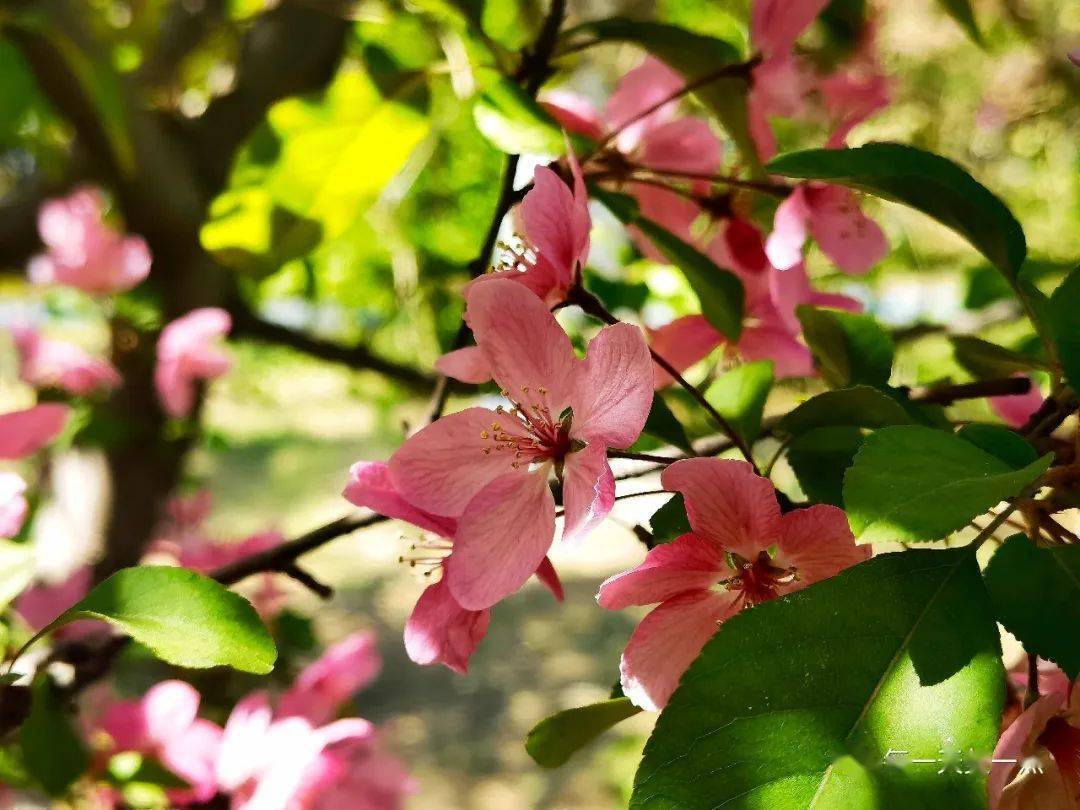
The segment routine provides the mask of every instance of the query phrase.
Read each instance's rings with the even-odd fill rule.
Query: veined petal
[[[71,412],[68,406],[56,403],[45,403],[27,409],[0,414],[0,460],[14,460],[33,454],[50,442],[62,431]]]
[[[513,473],[495,479],[469,502],[460,520],[453,553],[453,564],[445,569],[445,576],[454,597],[466,609],[479,610],[490,607],[519,588],[537,570],[551,545],[555,529],[554,501],[548,486],[546,465],[534,471]]]
[[[754,473],[752,468],[746,461],[706,458],[678,460],[665,469],[661,479],[665,490],[681,492],[684,496],[689,521],[695,533],[747,559],[754,559],[760,552],[779,540],[781,533],[781,515],[774,488],[769,480]]]
[[[386,517],[405,521],[422,529],[434,532],[444,537],[452,537],[456,529],[456,521],[450,518],[434,515],[416,507],[405,499],[395,487],[387,464],[361,461],[352,465],[348,482],[343,493],[344,497],[355,505],[369,509]]]
[[[583,261],[582,250],[582,203],[556,173],[549,168],[541,166],[535,169],[533,187],[522,200],[520,214],[527,239],[532,245],[569,279],[578,261]],[[587,207],[584,211],[584,236],[587,243],[589,225]]]
[[[692,533],[688,533],[651,549],[642,563],[635,568],[608,578],[600,587],[597,597],[599,605],[607,609],[617,610],[632,605],[647,605],[665,601],[690,591],[707,590],[730,573],[724,557],[724,550],[709,540]]]
[[[774,563],[781,568],[795,567],[798,572],[798,580],[785,588],[782,592],[790,592],[830,577],[849,567],[870,558],[870,548],[856,545],[844,511],[832,505],[820,504],[788,512],[782,516],[781,536]]]
[[[648,331],[650,344],[653,351],[673,366],[680,374],[706,357],[716,348],[724,342],[723,336],[701,315],[689,315],[677,319],[661,327]],[[661,389],[674,383],[674,378],[658,365],[653,365],[653,385],[655,389]]]
[[[465,383],[476,384],[486,382],[491,379],[491,371],[483,354],[477,346],[471,346],[449,352],[438,358],[435,363],[436,370],[447,376]]]
[[[821,249],[838,267],[850,273],[865,273],[887,255],[889,248],[888,241],[879,225],[863,213],[854,194],[851,190],[835,185],[805,187],[810,214],[809,224],[811,233]]]
[[[438,516],[454,517],[459,516],[470,500],[492,480],[512,470],[513,452],[492,450],[493,443],[483,435],[491,435],[494,424],[512,428],[511,419],[485,408],[471,408],[440,418],[411,437],[394,453],[389,462],[390,479],[395,490],[407,501],[422,510]]]
[[[536,405],[547,407],[555,419],[569,401],[581,364],[574,352],[569,338],[542,301],[522,285],[500,279],[472,286],[468,293],[467,318],[479,346],[489,362],[494,379],[507,391],[511,399],[525,407]]]
[[[452,595],[445,577],[441,581],[426,588],[419,598],[405,627],[404,636],[406,650],[411,660],[422,665],[441,663],[456,672],[463,674],[467,672],[469,659],[486,633],[490,617],[490,610],[471,611],[462,607]]]
[[[607,516],[613,506],[615,497],[615,481],[607,460],[606,447],[602,444],[596,443],[566,455],[563,478],[564,524],[562,538],[564,542],[575,542],[582,539]]]
[[[662,709],[677,686],[683,674],[715,632],[718,624],[737,612],[741,606],[740,594],[732,592],[701,591],[686,592],[661,604],[644,618],[632,635],[622,655],[620,666],[623,691],[635,705],[652,712]]]
[[[605,327],[590,341],[583,367],[571,400],[573,416],[571,436],[588,441],[596,441],[612,447],[623,448],[630,446],[639,436],[648,416],[652,401],[652,361],[644,336],[639,328],[630,324],[620,323]]]

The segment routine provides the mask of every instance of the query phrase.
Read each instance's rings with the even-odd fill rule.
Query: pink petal
[[[562,128],[569,132],[583,135],[594,140],[598,140],[603,137],[603,129],[597,111],[588,100],[570,91],[558,89],[550,91],[545,91],[539,103],[559,124]]]
[[[20,531],[28,513],[28,503],[25,497],[26,484],[20,476],[12,472],[0,471],[0,538],[11,538],[16,536]]]
[[[1038,738],[1045,729],[1048,723],[1058,712],[1064,703],[1064,695],[1056,692],[1042,696],[1016,718],[1013,722],[1002,734],[993,752],[993,760],[1021,760],[1032,754]],[[990,810],[997,810],[1002,800],[1003,792],[1020,766],[1018,762],[993,762],[987,780],[987,787]]]
[[[810,25],[828,4],[828,0],[754,0],[751,18],[751,42],[767,56],[781,55],[790,51],[798,38]]]
[[[610,447],[625,448],[631,445],[640,434],[650,411],[653,394],[652,360],[644,336],[638,327],[623,322],[603,328],[589,343],[585,360],[571,398],[573,413],[571,437],[591,442],[598,442]]]
[[[1042,406],[1044,399],[1043,395],[1038,385],[1033,380],[1031,388],[1026,394],[1009,396],[989,397],[988,401],[994,412],[1004,421],[1011,426],[1018,428],[1024,426],[1032,415]],[[1016,374],[1015,377],[1023,377],[1023,374]]]
[[[115,751],[147,751],[153,743],[147,733],[145,711],[141,701],[127,700],[113,703],[105,711],[100,722],[100,730],[108,735],[111,749]]]
[[[158,753],[162,764],[191,785],[191,796],[195,802],[207,802],[217,793],[216,764],[223,734],[222,729],[208,720],[195,719],[184,732],[168,741]]]
[[[565,597],[564,590],[558,574],[549,558],[545,556],[543,560],[535,573],[537,577],[541,582],[553,595],[557,601],[562,602]]]
[[[405,626],[405,647],[410,659],[421,665],[440,663],[461,674],[467,673],[469,659],[486,633],[490,617],[489,610],[472,611],[462,608],[452,595],[444,575],[443,580],[425,589]]]
[[[580,196],[571,191],[558,175],[549,168],[541,166],[535,169],[533,187],[525,196],[521,204],[520,213],[527,239],[540,255],[544,256],[560,274],[560,279],[566,287],[571,283],[578,264],[584,262],[588,247],[588,236],[591,222],[583,192]]]
[[[770,360],[774,365],[774,374],[777,379],[814,376],[815,372],[812,355],[809,349],[784,328],[774,323],[763,323],[757,326],[750,326],[743,329],[738,345],[738,353],[745,361]]]
[[[148,277],[151,268],[152,260],[150,249],[143,238],[136,236],[129,236],[122,241],[120,265],[116,283],[119,289],[129,289],[140,283]]]
[[[505,280],[495,279],[469,289],[466,317],[474,333],[477,345],[482,349],[490,365],[494,379],[507,391],[510,398],[526,407],[536,404],[546,406],[554,417],[568,404],[577,376],[580,362],[575,355],[568,336],[542,301],[522,286]]]
[[[389,465],[380,463],[360,461],[350,467],[349,481],[343,493],[344,497],[354,504],[390,518],[405,521],[422,529],[434,532],[444,537],[452,537],[456,530],[456,520],[431,514],[409,503],[394,486]]]
[[[774,216],[773,230],[766,240],[765,250],[771,264],[780,271],[788,270],[801,262],[803,258],[802,250],[807,238],[811,213],[806,197],[805,186],[801,186],[791,193],[778,207]]]
[[[628,191],[638,203],[641,214],[689,243],[695,242],[693,227],[702,214],[700,208],[691,200],[669,189],[638,183],[631,182],[626,185]],[[637,227],[629,227],[628,232],[643,255],[660,263],[667,264],[671,261],[646,238]]]
[[[552,542],[555,526],[554,501],[547,483],[547,467],[543,466],[534,471],[508,474],[494,480],[469,503],[460,520],[453,553],[453,565],[446,570],[446,578],[454,598],[465,608],[472,610],[488,608],[515,591],[538,569]]]
[[[679,318],[655,330],[649,330],[649,342],[653,351],[668,362],[681,373],[707,357],[715,348],[725,342],[723,337],[702,315],[692,315]],[[653,384],[655,389],[660,389],[675,383],[674,379],[658,364],[653,365]]]
[[[67,579],[52,585],[40,584],[23,591],[16,604],[16,610],[33,629],[38,630],[49,624],[88,593],[92,580],[92,570],[88,565],[75,570]],[[78,622],[63,629],[69,629],[84,623]]]
[[[378,675],[382,663],[373,634],[362,632],[353,634],[327,649],[319,659],[305,668],[278,703],[278,716],[303,716],[315,725],[327,722],[335,715],[340,707]]]
[[[797,590],[835,575],[845,569],[869,558],[869,547],[856,545],[844,511],[832,505],[816,505],[787,512],[782,518],[781,536],[774,562],[781,568],[796,567],[799,579],[787,591]]]
[[[875,221],[863,214],[852,190],[832,185],[818,186],[806,186],[806,198],[810,213],[809,225],[811,233],[821,249],[837,266],[849,273],[865,273],[888,254],[889,245],[884,233]]]
[[[235,705],[224,728],[216,768],[217,779],[223,789],[230,791],[238,788],[255,775],[270,756],[267,737],[273,718],[266,692],[257,692],[249,695]]]
[[[354,745],[358,743],[367,743],[374,739],[376,732],[375,726],[370,722],[361,718],[349,717],[335,721],[316,729],[316,736],[327,746]]]
[[[46,403],[22,410],[0,414],[0,460],[14,460],[32,455],[54,439],[65,428],[70,412],[69,406],[56,403]]]
[[[154,744],[161,745],[184,732],[195,720],[200,702],[200,695],[190,684],[176,680],[169,680],[157,684],[147,691],[140,703],[145,719],[147,735]]]
[[[625,153],[632,152],[642,140],[645,133],[670,119],[675,113],[678,101],[667,104],[643,117],[638,118],[642,113],[671,96],[683,86],[685,82],[682,76],[662,62],[650,56],[639,66],[625,75],[618,83],[609,99],[605,114],[609,131],[619,131],[617,142],[619,150]]]
[[[620,666],[623,691],[635,705],[650,711],[662,709],[676,688],[684,672],[697,657],[720,623],[738,611],[741,605],[739,594],[730,592],[690,591],[666,601],[653,610],[639,625],[631,637],[623,653]]]
[[[665,490],[681,492],[684,496],[689,520],[695,533],[749,560],[755,559],[758,553],[778,541],[781,535],[781,515],[774,488],[769,480],[756,474],[747,462],[721,459],[696,458],[677,461],[664,470],[661,479]]]
[[[775,156],[778,150],[778,146],[769,118],[770,110],[769,95],[766,88],[762,87],[758,82],[754,80],[747,98],[748,129],[759,159],[763,163],[768,161]]]
[[[493,444],[482,437],[492,432],[494,423],[512,429],[513,417],[483,408],[470,408],[463,411],[443,417],[412,436],[394,453],[389,462],[390,482],[401,497],[419,509],[437,516],[454,517],[459,516],[472,498],[494,479],[513,470],[514,453],[507,451],[482,452]],[[417,515],[408,516],[403,513],[401,517],[412,522]]]
[[[183,418],[189,414],[194,404],[196,381],[216,378],[229,370],[231,363],[228,357],[213,344],[228,333],[231,327],[231,318],[225,310],[218,308],[200,308],[192,311],[168,324],[162,331],[157,347],[157,365],[155,371],[155,385],[164,410],[172,417]]]
[[[612,610],[622,609],[631,605],[646,605],[666,601],[686,592],[708,590],[727,575],[729,568],[725,560],[724,550],[708,539],[689,533],[651,549],[638,567],[611,577],[601,584],[597,597],[600,606]]]
[[[667,171],[707,174],[714,174],[721,164],[722,149],[718,139],[704,119],[684,117],[663,124],[646,133],[641,145],[641,163],[650,168]]]
[[[562,536],[563,542],[575,542],[581,540],[607,516],[613,506],[615,497],[615,481],[607,461],[606,446],[596,443],[566,455],[563,482],[563,499],[565,510],[565,521]]]
[[[436,360],[435,367],[440,373],[463,382],[473,384],[479,384],[491,380],[491,371],[481,350],[474,345],[446,353]]]

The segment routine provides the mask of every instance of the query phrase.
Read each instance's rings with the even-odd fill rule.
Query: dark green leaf
[[[38,634],[42,635],[58,627],[81,618],[99,619],[111,623],[151,650],[164,661],[181,667],[202,668],[224,665],[243,671],[264,674],[272,670],[276,655],[273,641],[251,604],[244,598],[205,576],[182,568],[163,566],[142,566],[121,570],[98,585],[84,598]]]
[[[784,416],[775,426],[778,435],[798,435],[816,428],[846,426],[873,428],[910,423],[911,419],[903,407],[893,398],[872,387],[860,385],[821,393],[804,402]]]
[[[656,545],[665,543],[691,531],[682,494],[676,494],[667,502],[653,513],[649,521]]]
[[[908,205],[928,215],[962,235],[988,259],[1011,279],[1015,279],[1026,255],[1026,243],[1022,229],[1007,207],[993,194],[959,166],[946,158],[905,145],[889,143],[873,143],[851,149],[816,149],[781,155],[768,164],[767,169],[772,173],[809,180],[821,180],[840,184]]]
[[[32,777],[52,796],[61,796],[89,765],[89,754],[78,735],[55,687],[46,675],[38,678],[33,687],[33,702],[30,714],[21,729],[20,738],[25,767]]]
[[[1050,454],[1019,470],[952,433],[919,426],[895,426],[880,429],[866,439],[845,477],[843,495],[851,526],[861,542],[940,540],[1001,501],[1017,494],[1045,472],[1053,458]]]
[[[833,388],[842,388],[861,384],[878,387],[886,386],[891,373],[894,350],[892,338],[871,316],[801,305],[796,312],[802,325],[804,336],[814,356],[823,379]]]
[[[489,87],[474,102],[473,113],[476,126],[488,141],[501,150],[509,154],[527,153],[557,156],[565,152],[565,139],[558,125],[545,110],[516,83],[504,78]]]
[[[1046,549],[1039,549],[1023,535],[1018,534],[1011,537],[996,551],[984,573],[986,584],[997,612],[998,619],[1023,645],[1026,651],[1057,663],[1071,680],[1080,674],[1080,547],[1068,546]]]
[[[655,392],[653,402],[643,432],[658,439],[688,452],[693,452],[691,444],[682,425],[675,416],[661,396],[659,392]]]
[[[974,15],[970,0],[939,0],[942,9],[962,27],[974,43],[983,46],[983,40]]]
[[[1025,373],[1036,369],[1041,370],[1046,368],[1046,364],[1039,360],[976,337],[965,335],[949,336],[957,362],[978,379],[994,379],[1020,372]]]
[[[787,458],[803,491],[812,502],[830,504],[843,507],[843,479],[865,437],[861,429],[854,427],[821,427],[803,433],[793,440],[787,449]]]
[[[985,778],[975,758],[989,754],[997,740],[1004,693],[998,636],[989,602],[971,549],[884,554],[793,595],[759,605],[728,620],[691,666],[657,722],[637,775],[630,807],[634,810],[753,810],[925,808],[985,808]]]
[[[1057,348],[1061,364],[1067,381],[1074,391],[1080,391],[1080,320],[1076,317],[1080,309],[1080,266],[1072,271],[1051,296],[1050,310],[1051,328]]]
[[[640,712],[639,708],[633,705],[628,698],[621,697],[560,712],[540,722],[529,732],[525,745],[527,752],[540,765],[547,768],[555,768],[561,766],[575,753],[614,725]]]
[[[992,265],[981,265],[967,271],[967,286],[964,302],[964,307],[970,309],[980,309],[998,301],[1010,298],[1014,293],[1008,282]]]
[[[1020,469],[1034,463],[1038,457],[1036,449],[1016,432],[1001,425],[971,423],[960,428],[957,435],[1003,461],[1014,469]]]
[[[766,400],[774,382],[773,365],[772,361],[759,361],[741,365],[721,375],[707,390],[706,398],[713,406],[735,429],[746,442],[752,443],[760,433],[762,417]]]

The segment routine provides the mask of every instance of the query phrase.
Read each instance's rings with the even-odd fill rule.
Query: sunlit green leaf
[[[537,763],[546,768],[554,768],[563,764],[575,753],[614,725],[640,712],[639,708],[633,705],[628,698],[621,697],[560,712],[540,722],[529,732],[525,746],[528,753]]]
[[[565,138],[558,125],[540,105],[515,83],[507,79],[502,79],[481,93],[474,103],[473,112],[477,129],[495,146],[508,154],[538,154],[552,156],[561,155],[565,150]]]
[[[760,433],[762,417],[766,400],[774,382],[772,361],[759,361],[741,365],[721,375],[707,390],[706,398],[746,441],[752,443]]]
[[[781,435],[799,435],[815,428],[847,426],[875,428],[891,425],[907,424],[912,421],[905,409],[892,397],[870,386],[860,385],[852,387],[823,392],[802,403],[780,419],[776,426],[776,432]]]
[[[894,350],[893,341],[887,332],[869,315],[803,306],[797,309],[797,315],[802,325],[804,337],[812,352],[822,377],[830,386],[838,388],[861,385],[884,387],[890,378]]]

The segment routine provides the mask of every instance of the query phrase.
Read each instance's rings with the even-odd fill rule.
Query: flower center
[[[504,389],[501,393],[510,400],[512,407],[509,411],[502,406],[496,407],[496,413],[505,418],[491,423],[490,427],[481,431],[480,437],[483,442],[482,452],[487,456],[493,452],[506,453],[511,459],[511,466],[515,469],[534,463],[549,461],[561,462],[571,449],[570,428],[570,417],[560,418],[552,413],[547,400],[548,390],[543,386],[532,387],[524,384],[513,396]]]
[[[398,558],[398,562],[406,565],[420,574],[425,581],[436,582],[442,577],[443,560],[452,552],[452,544],[450,540],[434,535],[424,535],[421,539],[409,545],[407,551]]]
[[[728,589],[741,591],[748,604],[757,604],[777,597],[781,586],[790,584],[798,579],[798,571],[795,567],[783,568],[774,565],[767,551],[761,551],[754,561],[747,560],[736,554],[730,554],[736,574],[724,583]]]

